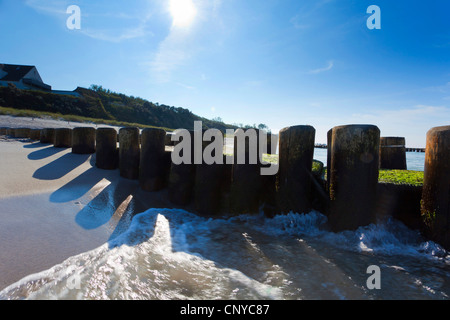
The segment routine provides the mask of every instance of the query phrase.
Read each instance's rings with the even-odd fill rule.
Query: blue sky
[[[357,0],[98,0],[0,0],[0,63],[36,65],[44,81],[59,90],[71,90],[96,84],[115,91],[172,106],[187,108],[199,115],[208,118],[220,117],[227,123],[266,124],[275,132],[286,126],[308,124],[317,128],[316,143],[326,143],[326,132],[334,126],[348,124],[374,124],[380,128],[382,136],[405,136],[408,146],[421,147],[425,145],[426,132],[432,127],[450,124],[450,1]],[[81,8],[81,30],[70,30],[65,23],[70,16],[66,10],[72,4]],[[381,29],[370,30],[365,23],[370,16],[366,11],[371,4],[381,8]]]

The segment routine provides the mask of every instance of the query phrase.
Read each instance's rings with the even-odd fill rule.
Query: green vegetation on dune
[[[65,117],[70,116],[85,118],[99,119],[105,121],[112,121],[116,123],[134,123],[140,126],[150,126],[176,129],[180,128],[193,129],[194,121],[202,121],[203,128],[216,128],[223,131],[237,128],[236,126],[217,121],[207,119],[194,114],[190,110],[151,102],[144,99],[113,92],[94,85],[87,89],[78,87],[71,95],[66,95],[34,90],[21,90],[12,85],[5,87],[0,87],[0,105],[4,107],[19,110],[31,110],[44,113],[59,114]]]
[[[148,125],[144,125],[137,123],[130,123],[121,121],[100,119],[96,118],[85,117],[76,115],[64,115],[60,113],[56,113],[39,111],[32,110],[22,109],[5,108],[0,106],[0,115],[8,115],[18,117],[29,117],[36,118],[57,120],[93,124],[93,123],[101,125],[102,124],[113,126],[121,127],[125,127],[132,126],[130,127],[151,128],[160,128],[165,130],[169,132],[173,131],[174,129],[163,127],[159,127]]]

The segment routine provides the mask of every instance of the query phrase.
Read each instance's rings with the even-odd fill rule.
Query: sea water
[[[420,171],[424,171],[425,155],[425,153],[421,152],[406,152],[406,156],[407,168],[409,170]],[[327,163],[327,149],[319,148],[315,148],[314,153],[314,159],[321,161],[326,167]]]
[[[305,214],[292,213],[269,219],[263,215],[243,215],[231,218],[216,219],[204,218],[180,209],[151,209],[134,216],[127,230],[96,249],[71,257],[62,263],[42,272],[31,275],[11,285],[0,292],[0,299],[152,299],[156,300],[189,299],[289,300],[298,299],[450,299],[450,255],[436,243],[424,240],[418,232],[408,229],[398,221],[388,220],[378,224],[362,227],[357,230],[334,233],[327,230],[327,217],[316,211]],[[379,289],[372,289],[368,284],[369,266],[376,266],[380,269]]]

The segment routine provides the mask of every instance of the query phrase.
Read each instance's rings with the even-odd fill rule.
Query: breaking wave
[[[397,221],[389,220],[381,224],[362,227],[355,231],[332,233],[326,229],[326,216],[314,211],[307,214],[292,213],[269,218],[259,215],[245,215],[224,219],[207,219],[180,209],[151,209],[134,217],[128,229],[109,242],[91,251],[74,256],[48,270],[28,276],[0,292],[0,299],[163,299],[237,299],[241,300],[280,299],[357,299],[422,298],[449,299],[450,291],[450,259],[448,253],[438,245],[430,241],[426,241],[417,233]],[[382,290],[369,290],[366,286],[368,265],[379,265],[382,271]]]

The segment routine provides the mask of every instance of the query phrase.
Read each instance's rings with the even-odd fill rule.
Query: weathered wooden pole
[[[422,194],[421,214],[426,228],[426,233],[430,238],[443,246],[450,251],[450,126],[434,127],[428,131],[427,136],[424,173],[424,182]]]
[[[162,167],[164,174],[164,188],[166,188],[167,187],[169,183],[169,179],[172,163],[172,152],[168,150],[165,150],[163,157],[163,167]]]
[[[18,138],[28,138],[29,136],[30,129],[28,128],[16,128],[15,133],[15,137]]]
[[[29,138],[32,140],[37,141],[35,140],[40,140],[41,130],[42,129],[30,129]]]
[[[59,148],[70,148],[72,145],[72,129],[68,128],[58,128],[56,129],[55,130],[54,143],[54,147]]]
[[[164,129],[147,128],[142,131],[141,138],[140,168],[139,179],[140,187],[145,191],[157,191],[163,188],[165,184],[165,176],[166,174],[164,169],[165,151],[165,141],[166,133]]]
[[[14,128],[8,128],[7,131],[7,136],[14,138],[15,136],[16,129]]]
[[[242,130],[244,129],[237,129],[234,134],[234,149],[230,191],[230,202],[229,206],[231,213],[237,214],[250,213],[258,213],[261,202],[261,191],[263,187],[261,181],[261,165],[259,157],[260,153],[258,133],[258,130],[252,129]]]
[[[380,169],[391,169],[406,170],[407,168],[406,156],[405,139],[404,137],[380,137]]]
[[[118,135],[116,129],[112,128],[98,128],[96,134],[96,166],[101,169],[108,170],[115,170],[118,166],[118,158],[117,137]]]
[[[336,127],[332,129],[331,153],[331,168],[327,171],[330,176],[330,209],[329,222],[333,231],[350,230],[375,222],[376,191],[378,182],[379,162],[380,131],[378,127],[371,125],[346,125]]]
[[[119,163],[120,175],[125,178],[129,179],[134,180],[139,178],[139,170],[140,152],[139,137],[140,133],[138,127],[128,127],[119,129]]]
[[[96,149],[96,129],[92,127],[78,127],[73,129],[72,134],[72,153],[77,154],[91,154],[95,153]]]
[[[267,133],[267,148],[266,153],[270,155],[272,154],[276,154],[277,152],[278,135],[270,133]],[[274,145],[273,148],[274,151],[272,153],[272,144]]]
[[[314,153],[315,134],[316,130],[311,126],[303,125],[284,128],[279,133],[280,140],[279,155],[278,205],[282,213],[288,213],[291,211],[298,213],[306,213],[311,211],[312,207],[312,165]]]
[[[188,205],[192,200],[194,188],[195,178],[194,149],[194,131],[178,130],[174,133],[176,137],[181,136],[179,141],[174,141],[175,150],[172,153],[172,162],[169,176],[168,189],[169,200],[173,203],[179,205]],[[176,164],[174,162],[174,157],[179,157],[180,155],[185,157],[182,163]],[[173,154],[178,152],[177,149],[179,147],[183,151],[178,154]]]
[[[196,164],[195,179],[195,189],[194,191],[195,207],[198,212],[203,215],[214,215],[219,214],[222,194],[224,174],[225,167],[223,153],[223,136],[220,130],[216,129],[210,129],[208,132],[213,136],[212,141],[202,141],[202,153],[206,152],[209,154],[204,154],[203,164]],[[217,139],[222,139],[217,143],[222,147],[214,148]],[[211,159],[205,159],[205,157],[211,157]]]
[[[331,153],[332,135],[332,129],[330,129],[327,133],[327,174],[326,178],[327,180],[327,184],[326,189],[327,187],[327,192],[329,195],[330,180],[330,176],[331,176],[330,172],[331,166],[331,159],[332,151]]]
[[[230,200],[231,190],[233,166],[234,156],[225,154],[223,156],[223,173],[221,190],[220,197],[219,202],[220,200],[220,207],[219,211],[226,213],[231,213]],[[224,137],[224,144],[226,140]]]
[[[171,132],[167,132],[166,134],[165,141],[165,145],[168,146],[174,146],[174,143],[171,138],[172,138],[173,133]]]
[[[54,144],[55,140],[55,129],[53,128],[45,128],[41,130],[40,142],[43,143],[49,143]]]

